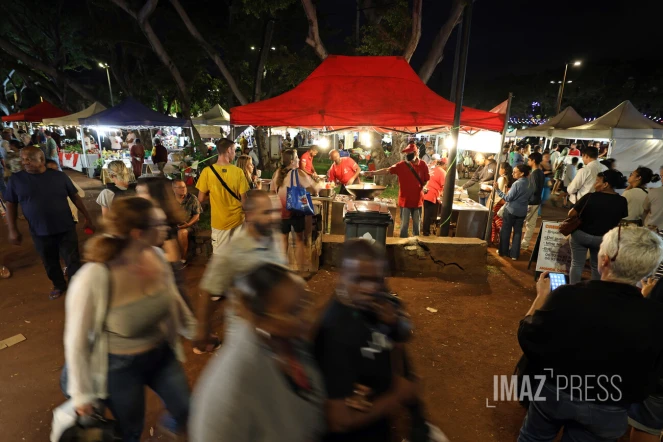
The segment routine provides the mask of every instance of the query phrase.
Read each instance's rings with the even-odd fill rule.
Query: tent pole
[[[491,194],[487,222],[484,236],[484,240],[488,240],[492,223],[492,217],[494,202],[495,190],[499,176],[499,170],[502,153],[508,127],[508,120],[509,120],[513,94],[509,93],[506,113],[505,118],[504,128],[502,132],[501,142],[496,160],[497,162],[497,169],[494,177],[493,188]]]
[[[455,96],[454,100],[455,104],[454,120],[451,133],[453,144],[449,151],[450,162],[447,172],[443,194],[442,217],[442,223],[438,232],[438,236],[443,237],[449,235],[449,230],[451,219],[455,186],[456,172],[457,149],[462,107],[466,73],[467,61],[469,49],[470,27],[472,17],[473,3],[469,2],[464,8],[462,26],[462,39],[461,50],[457,66],[455,66],[457,73],[457,83],[455,89]]]
[[[82,152],[83,158],[83,164],[86,168],[87,169],[88,177],[90,176],[90,170],[89,172],[90,167],[88,163],[87,158],[86,148],[84,140],[83,126],[79,126],[79,131],[81,139]]]

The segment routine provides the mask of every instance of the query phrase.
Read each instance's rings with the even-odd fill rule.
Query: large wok
[[[386,188],[385,186],[381,186],[370,183],[363,183],[361,184],[357,184],[346,186],[347,191],[357,199],[372,199],[380,195]]]

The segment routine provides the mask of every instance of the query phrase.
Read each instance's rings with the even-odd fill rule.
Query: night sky
[[[663,39],[660,31],[663,21],[663,0],[610,1],[600,0],[564,0],[542,1],[512,0],[476,0],[474,8],[466,88],[483,87],[492,79],[509,73],[526,74],[541,70],[558,69],[561,80],[565,62],[578,59],[590,64],[593,60],[663,59]],[[353,36],[355,0],[318,1],[318,10],[321,26],[337,28],[338,34],[324,43],[333,54],[335,40]],[[416,71],[425,58],[432,42],[441,25],[446,19],[451,2],[447,0],[424,0],[423,9],[422,39],[411,62]],[[445,49],[445,56],[428,85],[441,95],[448,97],[452,73],[456,34],[455,30]]]

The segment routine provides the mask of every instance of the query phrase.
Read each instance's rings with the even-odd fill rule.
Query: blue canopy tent
[[[107,126],[126,129],[147,129],[163,127],[188,127],[189,123],[184,119],[171,117],[164,115],[145,106],[133,98],[127,98],[123,102],[116,106],[86,118],[79,119],[79,124],[86,127],[93,126]]]

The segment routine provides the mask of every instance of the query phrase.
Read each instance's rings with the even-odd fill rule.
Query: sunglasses
[[[613,262],[615,261],[619,253],[620,243],[622,226],[620,223],[618,230],[618,235],[617,250],[615,254],[610,260]]]

